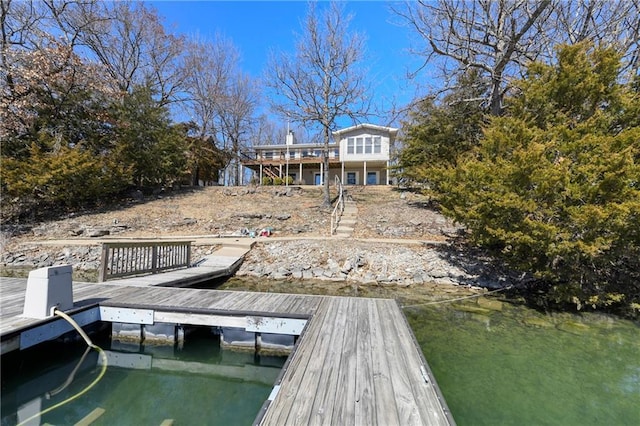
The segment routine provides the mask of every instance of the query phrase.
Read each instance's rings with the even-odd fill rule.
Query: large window
[[[347,138],[347,147],[346,154],[382,154],[382,140],[381,136],[364,136],[362,137],[351,137]]]
[[[373,151],[373,145],[372,138],[370,137],[365,137],[365,144],[364,148],[365,154],[371,154]]]
[[[373,153],[378,154],[380,154],[382,145],[380,136],[375,136],[377,137],[373,137]]]

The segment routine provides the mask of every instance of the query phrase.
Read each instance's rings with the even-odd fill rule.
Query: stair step
[[[339,219],[338,226],[334,234],[334,237],[343,238],[349,238],[354,230],[354,227],[357,222],[358,212],[358,208],[356,204],[353,200],[345,200],[343,210],[341,215]]]
[[[349,233],[353,232],[354,228],[339,226],[336,231],[338,233]]]

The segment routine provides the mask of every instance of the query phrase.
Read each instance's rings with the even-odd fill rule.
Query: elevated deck
[[[196,318],[228,316],[237,317],[256,315],[267,317],[289,317],[306,319],[306,325],[297,344],[258,419],[258,423],[264,425],[311,424],[449,425],[454,423],[426,362],[399,307],[394,300],[206,290],[144,286],[126,280],[100,284],[75,282],[73,286],[74,311],[96,307],[145,309],[151,311],[155,322],[170,317],[170,313],[182,313]],[[24,331],[52,321],[21,318],[27,279],[0,278],[0,328],[3,346]]]

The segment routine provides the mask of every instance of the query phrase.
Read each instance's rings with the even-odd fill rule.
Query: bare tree
[[[227,88],[237,67],[239,52],[230,40],[217,34],[213,40],[208,40],[196,38],[188,44],[184,57],[185,89],[188,98],[184,105],[186,112],[199,129],[200,138],[216,137],[218,132],[216,119],[223,99],[226,95]]]
[[[189,97],[183,106],[199,130],[199,138],[216,142],[218,149],[225,151],[234,169],[230,182],[239,185],[242,181],[239,165],[240,150],[249,143],[257,101],[257,87],[249,77],[240,72],[238,66],[239,52],[230,40],[217,34],[213,40],[196,39],[190,43],[184,57],[185,89]]]
[[[253,146],[272,145],[283,143],[286,139],[286,127],[280,126],[269,118],[266,114],[263,114],[258,116],[254,124],[251,137]]]
[[[486,101],[492,113],[497,115],[502,112],[502,99],[506,89],[506,78],[513,74],[518,65],[535,59],[537,45],[535,38],[537,32],[534,24],[540,19],[545,19],[544,13],[549,14],[550,0],[535,2],[526,1],[452,0],[422,0],[414,2],[407,2],[404,7],[393,9],[425,40],[426,44],[413,51],[425,57],[425,65],[439,59],[442,73],[448,79],[469,68],[481,70],[491,80]]]
[[[365,81],[364,54],[364,38],[358,34],[347,32],[351,16],[345,14],[343,7],[337,3],[332,2],[321,14],[317,13],[314,4],[310,4],[309,11],[303,26],[303,33],[298,37],[295,55],[281,53],[270,58],[266,76],[266,84],[275,92],[270,106],[283,117],[288,117],[295,122],[320,126],[324,137],[324,193],[323,204],[326,208],[330,205],[328,152],[331,133],[336,128],[336,120],[341,117],[349,117],[356,120],[367,115],[369,108],[368,86]]]
[[[241,169],[239,166],[241,149],[245,147],[250,140],[251,129],[254,119],[254,113],[257,106],[257,88],[248,76],[240,73],[233,76],[224,93],[217,102],[217,118],[219,131],[225,150],[231,151],[233,158],[232,163],[233,167],[230,184],[242,185]]]
[[[548,58],[552,58],[554,54],[553,47],[560,43],[573,44],[588,40],[598,46],[615,47],[620,51],[623,57],[623,72],[630,78],[638,74],[640,67],[640,0],[623,0],[619,1],[601,0],[554,0],[552,7],[552,13],[549,19],[553,25],[547,25],[540,29],[540,45],[547,49]]]
[[[599,44],[615,45],[621,49],[627,60],[629,75],[637,75],[639,63],[640,0],[543,0],[539,1],[521,0],[420,0],[405,3],[403,7],[392,7],[393,11],[420,36],[420,44],[413,48],[413,52],[425,58],[424,66],[413,75],[428,65],[438,65],[446,89],[452,87],[458,76],[471,68],[478,70],[488,83],[486,94],[483,99],[493,115],[499,115],[503,109],[502,101],[512,79],[521,76],[533,60],[552,60],[555,46],[561,43],[571,44],[586,40]]]
[[[136,2],[116,2],[114,3],[100,3],[102,9],[81,7],[75,17],[76,25],[83,25],[82,41],[107,69],[120,92],[131,92],[134,86],[146,85],[157,94],[159,103],[163,105],[175,100],[181,88],[183,75],[180,69],[179,57],[182,53],[184,42],[183,37],[171,35],[165,31],[161,21],[155,10]],[[103,19],[94,19],[96,14],[107,18]]]

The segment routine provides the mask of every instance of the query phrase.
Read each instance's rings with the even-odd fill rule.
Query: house
[[[387,185],[391,181],[389,170],[390,152],[394,144],[398,129],[370,124],[360,124],[333,132],[333,139],[326,154],[323,145],[313,144],[294,144],[293,134],[289,133],[285,144],[256,146],[248,153],[244,153],[242,160],[243,166],[252,169],[261,183],[265,177],[284,179],[285,175],[291,176],[295,184],[323,184],[324,166],[323,155],[329,155],[329,178],[331,183],[337,175],[345,185]]]

